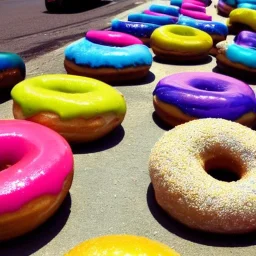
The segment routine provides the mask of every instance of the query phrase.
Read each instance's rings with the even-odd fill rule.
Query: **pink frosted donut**
[[[73,158],[71,149],[67,142],[59,135],[55,132],[41,125],[26,121],[14,120],[0,120],[0,223],[0,240],[5,240],[19,236],[32,230],[52,216],[62,203],[68,192],[72,182],[73,174]]]
[[[212,16],[210,16],[206,14],[201,12],[188,10],[186,9],[180,8],[180,13],[186,16],[200,20],[205,20],[210,21],[212,20]]]
[[[187,3],[193,4],[199,6],[206,7],[206,4],[203,2],[201,2],[197,0],[183,0],[182,3],[182,4]]]
[[[194,11],[203,12],[201,13],[206,13],[206,8],[202,6],[200,6],[190,3],[183,3],[181,7],[183,9]]]
[[[122,47],[137,44],[143,44],[141,40],[131,35],[125,33],[113,31],[103,31],[91,30],[86,33],[86,39],[94,43],[99,44],[110,46]]]

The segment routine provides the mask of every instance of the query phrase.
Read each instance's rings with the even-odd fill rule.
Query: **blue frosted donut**
[[[182,15],[180,15],[178,20],[177,24],[182,25],[190,26],[201,30],[211,35],[220,35],[226,37],[228,34],[228,29],[226,25],[220,22],[208,21],[199,20],[195,19]]]
[[[163,5],[152,4],[149,8],[150,11],[166,14],[172,16],[179,16],[179,12],[180,8],[176,6],[172,5],[169,6]]]
[[[239,3],[237,6],[237,8],[244,8],[256,10],[256,1],[255,4],[249,3],[245,2],[247,3]]]
[[[113,19],[111,23],[111,30],[125,33],[130,34],[139,38],[145,43],[149,43],[149,41],[150,37],[154,30],[160,27],[160,25],[152,24],[148,23],[134,22],[125,21],[121,21],[117,19]]]
[[[122,47],[113,47],[94,43],[83,38],[69,45],[65,50],[65,60],[64,65],[68,74],[88,76],[104,81],[127,81],[143,77],[147,74],[152,63],[152,55],[147,46],[140,44],[131,45]],[[128,78],[126,72],[128,72]]]
[[[168,76],[159,81],[153,93],[154,97],[154,104],[157,114],[165,121],[172,126],[180,124],[193,119],[206,118],[221,118],[239,122],[246,125],[251,126],[255,119],[255,96],[254,92],[249,85],[239,80],[219,74],[210,72],[185,72]]]
[[[25,79],[26,73],[25,63],[24,62],[20,56],[14,53],[6,52],[0,52],[0,88],[10,88],[12,87],[19,82]]]
[[[170,3],[171,5],[181,7],[183,0],[171,0]]]
[[[226,57],[232,62],[244,65],[245,66],[251,68],[256,69],[256,50],[255,48],[251,48],[245,47],[234,43],[229,45],[228,46],[226,50]]]
[[[135,13],[137,14],[132,14],[128,15],[128,21],[137,22],[150,23],[158,25],[163,25],[174,24],[177,22],[177,18],[176,17],[172,18],[171,16],[160,16],[150,15],[142,13]]]

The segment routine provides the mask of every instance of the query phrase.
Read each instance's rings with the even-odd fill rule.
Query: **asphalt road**
[[[14,52],[19,54],[26,60],[28,60],[43,54],[49,51],[60,47],[83,36],[86,31],[90,29],[102,29],[107,28],[110,24],[110,17],[112,17],[116,14],[120,13],[146,1],[147,0],[118,0],[114,1],[104,0],[83,8],[77,12],[56,14],[49,13],[46,9],[44,4],[44,0],[0,0],[0,50]]]

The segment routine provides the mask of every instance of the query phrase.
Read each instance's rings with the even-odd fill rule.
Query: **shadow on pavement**
[[[0,255],[7,256],[25,256],[30,255],[38,250],[47,244],[61,231],[65,224],[70,214],[71,202],[71,197],[69,193],[58,210],[50,219],[33,231],[27,234],[17,238],[4,242],[0,243]]]
[[[94,141],[88,143],[74,144],[71,145],[73,153],[74,154],[79,154],[94,153],[106,150],[115,146],[119,144],[122,140],[124,138],[125,132],[122,126],[121,125],[116,128],[113,131],[102,138],[98,140]]]
[[[155,111],[152,113],[152,116],[153,120],[158,127],[166,131],[168,131],[172,129],[173,127],[170,126],[160,119],[160,118]]]
[[[247,76],[246,76],[242,73],[234,73],[233,71],[231,76],[230,73],[225,71],[226,70],[221,69],[217,66],[212,69],[212,72],[222,74],[224,75],[233,77],[240,80],[244,82],[252,85],[256,85],[256,79],[255,75]]]
[[[149,84],[155,80],[155,75],[150,70],[147,75],[147,76],[144,77],[140,79],[138,79],[134,81],[120,82],[121,83],[115,82],[117,83],[110,83],[112,82],[108,83],[113,86],[137,86]]]
[[[175,220],[170,216],[162,210],[162,209],[157,203],[155,198],[154,189],[152,183],[150,183],[147,193],[147,201],[149,209],[154,217],[158,222],[162,226],[170,232],[186,240],[201,244],[210,246],[225,247],[244,247],[249,246],[256,245],[256,239],[255,232],[248,234],[239,235],[235,235],[213,234],[191,229],[182,224]]]
[[[190,66],[201,65],[210,63],[213,59],[213,57],[209,55],[205,58],[206,59],[195,61],[182,61],[176,62],[178,61],[165,60],[161,59],[156,56],[153,57],[153,60],[158,63],[163,64],[168,64],[178,66]]]
[[[4,89],[1,91],[0,98],[0,104],[1,104],[5,102],[6,102],[11,99],[11,94],[10,96],[11,89]]]

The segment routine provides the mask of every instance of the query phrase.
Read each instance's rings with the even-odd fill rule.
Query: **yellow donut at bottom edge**
[[[156,241],[143,237],[131,235],[109,235],[90,239],[82,243],[75,247],[63,256],[66,256],[111,256],[172,256],[181,256],[172,249],[166,245]]]

